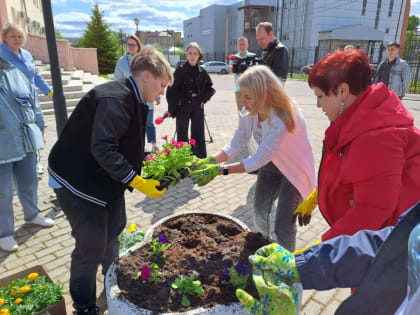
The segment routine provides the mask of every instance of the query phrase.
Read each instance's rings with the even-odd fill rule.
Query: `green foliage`
[[[159,237],[155,238],[154,238],[150,244],[151,250],[151,255],[153,259],[156,259],[165,258],[164,251],[165,250],[169,249],[171,245],[168,243],[163,243]]]
[[[154,43],[152,46],[157,50],[160,52],[162,52],[162,48],[161,47],[158,43]]]
[[[420,17],[419,17],[415,15],[411,15],[409,18],[408,27],[407,26],[407,31],[416,31],[416,29],[420,23]]]
[[[230,284],[234,287],[240,289],[244,289],[246,288],[249,276],[246,269],[244,271],[240,269],[237,267],[240,266],[244,268],[242,263],[238,265],[239,263],[235,263],[233,266],[228,269],[224,269],[224,280],[221,281],[222,284]],[[238,272],[238,270],[242,272],[242,274]]]
[[[420,54],[416,53],[418,52],[418,48],[420,45],[420,36],[417,36],[415,31],[407,31],[406,35],[406,39],[404,47],[403,58],[407,61],[419,61],[420,59]]]
[[[184,43],[183,42],[179,42],[175,44],[175,48],[176,47],[184,49]]]
[[[130,229],[126,230],[125,228],[124,230],[119,236],[120,245],[119,252],[120,254],[124,252],[136,244],[140,242],[144,239],[144,233],[140,231],[136,231],[134,228],[130,227]]]
[[[201,282],[198,280],[194,280],[198,274],[194,273],[192,277],[186,276],[182,276],[174,281],[171,286],[176,290],[177,290],[180,295],[182,295],[182,299],[181,304],[186,307],[190,306],[190,302],[187,296],[188,295],[204,294],[204,290],[201,286]]]
[[[63,39],[63,37],[60,32],[59,30],[55,29],[55,33],[56,39]]]
[[[103,12],[99,11],[99,6],[96,2],[92,11],[91,21],[88,24],[83,36],[79,43],[79,47],[90,48],[97,48],[98,63],[99,67],[99,72],[105,74],[114,72],[115,67],[119,54],[118,52],[119,44],[118,40],[110,29],[109,25],[104,22],[103,17]]]
[[[29,315],[40,311],[58,302],[62,299],[62,294],[63,286],[54,284],[48,281],[45,276],[41,276],[34,280],[28,280],[27,278],[14,280],[6,287],[0,287],[0,299],[3,303],[0,308],[0,311],[7,308],[12,315]],[[29,286],[29,290],[26,292],[22,289],[26,286]],[[18,298],[23,300],[18,304],[15,303]]]

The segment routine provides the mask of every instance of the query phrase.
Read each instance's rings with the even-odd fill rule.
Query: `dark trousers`
[[[176,118],[176,122],[177,140],[182,141],[188,142],[188,134],[189,122],[191,118],[191,138],[196,140],[196,146],[191,148],[193,153],[199,158],[203,158],[207,157],[204,130],[204,111],[201,107],[201,104],[199,100],[193,101],[189,104],[181,105],[177,110]]]
[[[123,195],[105,208],[84,200],[76,196],[66,189],[63,188],[55,190],[59,203],[69,222],[72,230],[71,233],[75,240],[75,248],[72,253],[71,259],[70,282],[70,291],[73,301],[74,308],[79,311],[96,306],[96,277],[98,266],[102,264],[102,272],[104,276],[113,260],[118,257],[119,245],[119,235],[126,225],[126,217],[124,196]]]

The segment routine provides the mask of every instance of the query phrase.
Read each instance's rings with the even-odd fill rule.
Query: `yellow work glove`
[[[317,207],[318,201],[318,190],[315,188],[312,192],[307,198],[307,199],[302,202],[294,212],[292,222],[295,222],[297,217],[298,219],[300,227],[301,226],[307,225],[310,223],[311,217],[313,210]]]
[[[49,98],[52,99],[53,97],[53,93],[54,95],[53,91],[52,91],[48,93]]]
[[[299,250],[297,250],[291,254],[294,255],[300,253],[302,253],[311,247],[316,245],[320,243],[321,241],[321,239],[317,239],[319,240],[316,240],[314,244],[310,245],[307,246]]]
[[[154,198],[158,198],[160,197],[166,192],[167,188],[163,188],[162,190],[158,190],[157,188],[160,184],[160,182],[156,180],[152,179],[145,179],[138,175],[137,174],[129,185],[133,188],[138,190],[144,194],[150,197]]]

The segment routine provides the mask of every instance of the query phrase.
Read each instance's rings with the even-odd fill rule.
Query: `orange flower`
[[[14,303],[17,304],[19,304],[23,301],[22,298],[17,298]]]
[[[5,300],[2,298],[0,298],[0,307],[3,305]]]
[[[21,287],[19,291],[21,292],[19,293],[25,293],[29,291],[30,290],[30,286],[26,285],[22,287]]]
[[[39,274],[37,273],[32,273],[28,275],[27,279],[30,280],[36,280],[38,278]]]
[[[0,311],[0,315],[10,315],[10,313],[8,309],[1,309]]]
[[[15,297],[19,295],[19,290],[15,290],[13,288],[10,292],[11,295]]]

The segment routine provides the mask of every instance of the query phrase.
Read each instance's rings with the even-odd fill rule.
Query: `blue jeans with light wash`
[[[295,222],[293,222],[293,214],[298,205],[302,202],[302,198],[299,192],[278,169],[272,162],[271,162],[259,169],[257,180],[254,204],[255,212],[254,223],[258,231],[267,236],[287,249],[292,252],[295,250],[296,238],[297,231]],[[277,206],[273,210],[273,204],[277,198]]]
[[[31,221],[39,212],[37,204],[38,200],[37,193],[38,183],[37,170],[36,166],[37,164],[36,153],[27,153],[24,159],[18,161],[2,164],[0,164],[0,238],[14,235],[13,191],[12,182],[14,181],[17,190],[17,194],[23,208],[25,221]]]
[[[150,107],[147,116],[146,127],[146,131],[148,143],[156,143],[156,130],[153,119],[154,117],[153,118],[154,109]]]

